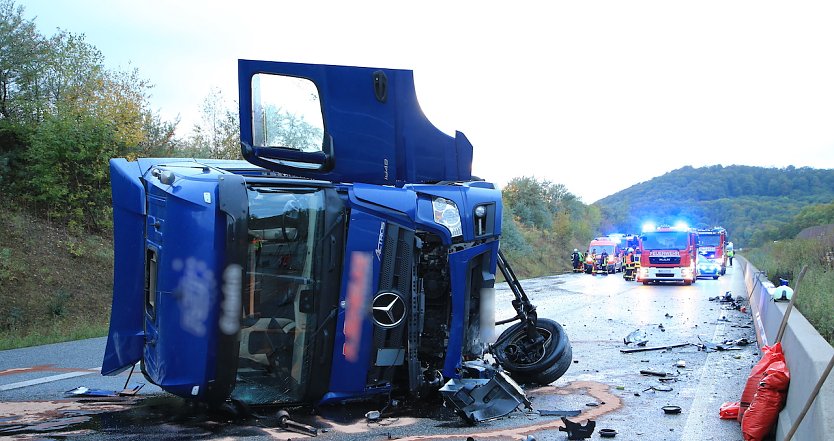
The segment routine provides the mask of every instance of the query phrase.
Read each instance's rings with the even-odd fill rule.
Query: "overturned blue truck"
[[[417,399],[440,392],[466,420],[477,422],[506,414],[527,400],[515,382],[549,384],[564,374],[571,362],[571,346],[560,324],[538,315],[499,249],[502,210],[500,189],[471,175],[473,147],[460,131],[450,137],[433,126],[419,109],[411,71],[402,70],[239,60],[241,148],[245,161],[171,158],[112,159],[110,163],[114,222],[115,269],[111,324],[101,373],[112,376],[138,364],[146,378],[166,391],[197,402],[220,403],[230,399],[252,404],[319,405],[393,394]],[[515,316],[496,324],[516,322],[495,339],[494,283],[499,268],[513,291]]]

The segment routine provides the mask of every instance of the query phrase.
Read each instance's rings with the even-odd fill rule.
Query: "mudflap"
[[[512,412],[522,403],[530,410],[531,403],[524,393],[520,386],[505,373],[485,364],[476,367],[482,374],[492,378],[471,378],[451,379],[439,390],[447,406],[451,408],[468,423],[472,425],[505,416]]]

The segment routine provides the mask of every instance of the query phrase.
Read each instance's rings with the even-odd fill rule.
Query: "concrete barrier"
[[[782,342],[783,349],[791,377],[786,406],[780,413],[776,434],[776,440],[783,440],[806,403],[813,389],[834,353],[834,347],[828,344],[797,309],[793,307]],[[776,336],[788,303],[771,301],[768,289],[774,287],[763,274],[743,258],[737,258],[743,266],[748,296],[759,345],[771,345],[775,343]],[[792,439],[797,441],[812,440],[834,440],[834,375],[830,375]],[[803,295],[801,287],[797,295]]]

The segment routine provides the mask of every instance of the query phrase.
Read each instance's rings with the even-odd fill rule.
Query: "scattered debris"
[[[134,396],[144,387],[144,383],[140,383],[132,386],[131,388],[126,388],[122,391],[118,391],[101,389],[89,388],[82,386],[66,391],[65,394],[80,397],[109,397],[130,396]]]
[[[671,387],[667,386],[650,386],[650,387],[642,391],[643,392],[652,391],[669,392],[673,390]]]
[[[599,430],[600,437],[605,438],[611,438],[616,437],[616,436],[618,432],[614,429],[604,428]]]
[[[381,415],[380,411],[376,410],[371,410],[373,411],[368,411],[365,415],[366,419],[370,422],[374,422],[379,420],[381,416]]]
[[[659,328],[661,332],[665,332],[665,328],[662,323],[658,325],[658,329]]]
[[[715,351],[723,351],[740,350],[743,348],[735,347],[734,346],[736,342],[731,340],[723,342],[719,344],[707,341],[703,341],[699,336],[699,340],[701,343],[696,345],[700,351],[704,351],[708,352]],[[749,344],[749,341],[746,339],[740,339],[736,341],[743,340],[748,342],[741,345],[745,346]]]
[[[645,331],[639,330],[641,329],[636,329],[626,336],[623,340],[624,344],[628,345],[632,343],[636,344],[636,346],[641,346],[641,347],[646,345],[648,341],[648,337]]]
[[[665,316],[667,318],[671,318],[674,316],[668,313],[666,313]]]
[[[577,416],[582,412],[579,410],[546,410],[542,409],[538,411],[540,416],[545,416],[570,417]]]
[[[291,420],[287,411],[283,409],[277,412],[278,420],[278,424],[282,429],[293,432],[316,437],[318,434],[318,429],[312,426]]]
[[[561,418],[566,427],[559,427],[559,431],[567,432],[568,440],[580,440],[590,438],[593,433],[596,424],[594,420],[588,420],[587,424],[583,426],[582,424],[573,422],[564,417]]]
[[[629,349],[620,349],[621,353],[631,353],[649,351],[669,349],[674,348],[686,346],[690,346],[690,343],[682,343],[680,344],[676,344],[663,346],[653,347],[648,347]]]
[[[665,377],[671,374],[668,374],[664,372],[653,371],[647,370],[640,370],[640,374],[643,375],[650,376]]]
[[[662,409],[666,414],[680,414],[681,412],[681,407],[679,406],[670,405],[668,406],[663,406]]]
[[[686,366],[686,361],[684,360],[679,360],[675,363],[675,367],[680,368],[685,368]]]

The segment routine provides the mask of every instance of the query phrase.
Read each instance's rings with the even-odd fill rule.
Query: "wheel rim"
[[[545,338],[542,344],[533,344],[527,337],[526,333],[523,329],[509,340],[506,346],[503,350],[504,354],[508,361],[519,366],[533,365],[539,362],[545,357],[546,353],[545,348],[550,346],[552,338],[551,332],[541,327],[537,327],[538,332]]]

